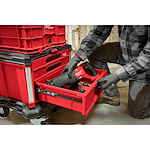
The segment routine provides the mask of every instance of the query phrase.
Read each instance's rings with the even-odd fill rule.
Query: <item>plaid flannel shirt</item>
[[[119,58],[117,63],[118,63],[124,66],[116,71],[116,72],[119,78],[125,83],[128,79],[133,80],[144,82],[150,82],[150,26],[138,25],[127,25],[121,26],[123,25],[118,25],[118,31],[120,39],[120,46],[122,50],[122,52]],[[102,45],[102,44],[106,39],[109,35],[113,26],[109,25],[105,26],[101,25],[96,25],[82,41],[79,49],[76,53],[83,61],[95,50]]]

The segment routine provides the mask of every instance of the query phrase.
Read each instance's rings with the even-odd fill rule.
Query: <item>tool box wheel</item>
[[[3,113],[0,113],[0,116],[3,117],[7,117],[10,111],[9,108],[5,107],[2,107],[3,111]]]

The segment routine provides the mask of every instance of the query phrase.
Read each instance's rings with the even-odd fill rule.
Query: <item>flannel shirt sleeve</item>
[[[126,82],[128,79],[143,73],[147,71],[149,71],[150,67],[150,26],[148,26],[148,40],[144,48],[140,53],[139,56],[132,59],[131,60],[128,64],[117,70],[116,72],[119,78],[124,82]]]
[[[79,50],[76,52],[76,56],[77,54],[83,61],[95,51],[93,50],[95,50],[102,45],[102,43],[106,40],[110,33],[113,26],[109,25],[105,26],[107,25],[95,25],[93,28],[88,34],[82,41],[80,45],[80,46]]]

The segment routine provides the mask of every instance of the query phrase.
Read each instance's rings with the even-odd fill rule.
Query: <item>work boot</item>
[[[112,84],[112,85],[105,89],[98,99],[97,102],[98,103],[106,103],[110,105],[116,106],[120,105],[120,96],[119,91],[116,84]]]
[[[102,93],[98,99],[96,103],[96,104],[103,103],[104,103],[115,106],[119,106],[120,104],[120,97],[118,96],[111,96],[113,97],[105,95],[105,92],[102,92]]]

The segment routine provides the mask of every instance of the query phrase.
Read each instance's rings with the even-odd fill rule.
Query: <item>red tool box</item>
[[[107,72],[104,70],[96,70],[98,75],[94,82],[92,82],[90,86],[84,86],[85,92],[81,93],[76,90],[71,90],[63,88],[53,86],[45,84],[45,81],[52,79],[60,75],[63,69],[70,60],[71,45],[66,44],[65,33],[65,25],[49,25],[45,26],[41,25],[9,25],[3,26],[3,24],[0,28],[0,107],[2,107],[4,111],[4,114],[0,114],[1,117],[6,117],[9,113],[9,108],[16,110],[18,114],[22,115],[26,119],[38,119],[42,117],[42,110],[45,106],[45,104],[50,103],[80,112],[84,115],[88,115],[93,106],[97,99],[101,95],[102,90],[96,88],[97,84],[97,80],[105,76]]]
[[[35,106],[36,102],[35,101],[34,83],[44,76],[49,74],[54,71],[60,66],[65,66],[68,62],[70,58],[71,46],[69,45],[65,45],[64,47],[50,48],[40,54],[25,54],[13,53],[2,51],[0,51],[0,77],[1,75],[0,82],[0,96],[10,97],[21,101],[29,105],[30,108]]]
[[[48,48],[53,47],[66,45],[65,32],[65,25],[50,25],[46,26],[42,25],[0,25],[0,49],[1,51],[5,51],[21,53],[28,54],[41,53],[47,49]]]

